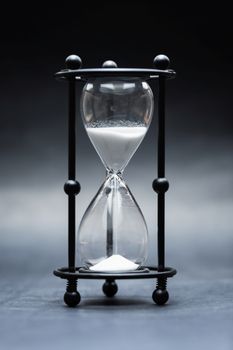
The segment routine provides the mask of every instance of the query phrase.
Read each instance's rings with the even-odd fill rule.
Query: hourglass
[[[140,78],[120,77],[103,77],[89,80],[84,87],[81,99],[81,113],[87,133],[90,139],[106,168],[106,179],[84,215],[78,232],[78,252],[84,266],[92,271],[107,272],[121,272],[138,270],[145,261],[147,250],[147,227],[141,211],[123,179],[123,171],[145,136],[151,120],[153,111],[153,94],[148,84]]]
[[[55,74],[59,80],[69,80],[69,152],[68,173],[69,179],[65,184],[64,189],[68,196],[69,209],[68,244],[68,267],[55,270],[54,274],[68,281],[64,301],[69,306],[76,306],[80,301],[80,295],[77,289],[77,279],[104,279],[103,291],[106,296],[113,297],[118,290],[116,279],[157,278],[157,286],[152,295],[154,302],[159,305],[166,303],[169,297],[166,287],[167,278],[174,276],[177,270],[165,266],[165,241],[164,236],[165,210],[165,193],[168,188],[168,182],[165,177],[165,80],[175,76],[175,71],[168,69],[169,59],[164,55],[159,55],[154,59],[155,69],[144,69],[118,68],[116,63],[112,61],[106,61],[99,69],[81,69],[81,60],[78,56],[72,55],[66,59],[67,68]],[[145,136],[150,125],[154,109],[154,103],[153,92],[147,81],[157,78],[159,82],[158,93],[158,177],[153,183],[153,188],[158,194],[158,230],[157,234],[158,252],[158,266],[147,266],[146,262],[148,250],[148,230],[143,214],[134,197],[124,180],[123,175],[124,170]],[[89,138],[106,169],[106,179],[91,202],[83,216],[78,231],[76,245],[75,208],[75,195],[79,193],[80,186],[75,177],[76,158],[75,153],[76,144],[75,121],[76,108],[75,103],[75,87],[77,81],[84,82],[80,103],[80,110],[85,129]],[[81,262],[81,267],[75,267],[76,249]]]

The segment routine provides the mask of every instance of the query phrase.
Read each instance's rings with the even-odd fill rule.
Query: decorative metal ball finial
[[[170,65],[170,61],[168,57],[167,56],[163,54],[160,54],[156,56],[153,61],[154,65],[156,69],[164,70],[168,69],[169,65]]]
[[[115,62],[111,60],[109,60],[105,61],[102,65],[102,68],[117,68],[118,67],[116,63],[117,62]]]
[[[80,69],[82,65],[82,61],[80,57],[76,55],[71,55],[66,58],[65,62],[67,69],[75,70]]]

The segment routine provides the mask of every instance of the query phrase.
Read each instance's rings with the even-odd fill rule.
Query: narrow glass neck
[[[123,176],[123,170],[121,171],[115,171],[112,169],[108,169],[107,167],[106,172],[106,177],[109,177],[113,175],[116,175],[120,178],[124,177]]]

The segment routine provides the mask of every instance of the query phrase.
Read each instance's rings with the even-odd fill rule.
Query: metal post
[[[68,195],[68,266],[70,272],[75,272],[75,262],[76,240],[76,206],[75,197],[80,191],[80,184],[75,180],[76,174],[76,117],[75,94],[75,81],[73,78],[69,80],[69,99],[68,122],[68,181],[65,183],[64,188],[65,193]]]
[[[69,82],[69,105],[68,128],[68,176],[69,180],[75,181],[76,171],[76,132],[75,101],[75,80],[71,79]],[[75,249],[76,245],[75,238],[76,225],[75,220],[75,193],[69,193],[68,198],[68,264],[70,271],[75,271]]]
[[[80,184],[75,180],[76,174],[76,102],[76,95],[75,97],[76,88],[75,77],[73,76],[68,78],[69,86],[69,93],[68,100],[69,98],[68,117],[68,181],[65,183],[64,188],[65,193],[68,195],[68,266],[69,272],[75,272],[76,270],[75,264],[76,240],[76,206],[75,197],[80,191]],[[69,306],[76,306],[80,301],[80,295],[77,289],[77,280],[76,276],[75,278],[69,278],[67,283],[66,292],[64,295],[64,299],[65,303]],[[81,60],[78,56],[74,55],[69,55],[66,60],[66,64],[68,71],[72,70],[79,69],[81,65]]]
[[[161,76],[159,78],[159,91],[158,114],[158,179],[165,179],[165,78]],[[163,270],[165,263],[165,192],[162,191],[158,193],[158,253],[158,270]]]
[[[158,196],[157,205],[157,233],[158,267],[158,271],[163,271],[165,266],[165,192],[169,189],[169,184],[165,176],[165,80],[166,78],[160,74],[159,79],[159,86],[158,109],[158,150],[157,173],[158,177],[153,183],[153,189],[157,192]]]

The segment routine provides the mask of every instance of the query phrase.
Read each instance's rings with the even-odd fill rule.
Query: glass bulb
[[[122,172],[142,141],[150,123],[153,112],[153,94],[148,84],[144,81],[138,78],[100,78],[89,81],[84,87],[81,99],[81,114],[88,134],[95,148],[107,170],[115,172]]]
[[[84,87],[81,99],[81,114],[88,135],[107,170],[107,176],[105,181],[90,204],[82,218],[78,234],[78,247],[83,265],[93,271],[123,271],[134,270],[141,267],[147,256],[148,235],[146,223],[142,213],[132,194],[122,178],[122,174],[126,166],[142,141],[151,122],[153,111],[153,94],[148,84],[139,78],[120,77],[116,78],[99,78],[88,81]]]

